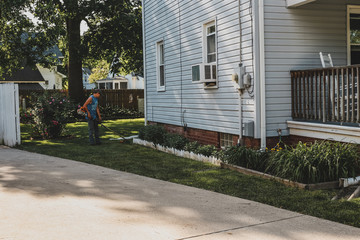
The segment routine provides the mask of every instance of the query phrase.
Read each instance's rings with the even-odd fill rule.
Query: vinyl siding
[[[288,135],[286,121],[291,119],[291,93],[290,70],[299,69],[309,69],[321,67],[319,52],[331,53],[333,59],[334,65],[346,65],[347,53],[347,40],[346,36],[347,32],[347,5],[359,5],[359,1],[355,0],[350,1],[328,0],[318,0],[312,3],[293,9],[286,9],[286,0],[265,0],[265,43],[266,87],[266,110],[267,136],[277,136],[276,129],[282,128],[284,134]]]
[[[181,0],[160,0],[154,1],[146,0],[143,2],[145,37],[145,59],[147,103],[147,120],[181,126],[185,122],[188,127],[234,134],[239,134],[239,95],[230,78],[240,61],[240,35],[238,6],[239,0],[205,0],[201,1]],[[203,23],[216,19],[217,26],[218,80],[218,89],[204,89],[203,83],[193,83],[191,79],[191,66],[203,62],[202,44],[203,40]],[[253,76],[252,31],[251,6],[250,1],[241,1],[242,51],[242,58],[248,72]],[[157,92],[156,67],[156,41],[164,40],[165,64],[165,91]],[[243,100],[242,113],[244,120],[254,118],[254,99],[246,93]]]

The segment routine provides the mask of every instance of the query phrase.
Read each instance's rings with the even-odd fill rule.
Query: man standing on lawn
[[[87,113],[87,116],[85,116],[88,122],[88,126],[89,136],[90,145],[100,145],[101,143],[99,137],[99,130],[98,126],[102,119],[100,113],[98,105],[98,100],[101,94],[100,90],[99,89],[95,89],[92,94],[87,100],[83,106]]]

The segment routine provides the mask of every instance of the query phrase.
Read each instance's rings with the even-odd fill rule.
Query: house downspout
[[[259,71],[260,71],[259,77],[260,83],[260,109],[261,121],[260,126],[261,130],[261,150],[265,150],[266,148],[266,95],[265,88],[266,84],[265,79],[265,39],[264,32],[265,28],[264,19],[264,0],[259,0],[259,33],[258,31],[259,37],[259,53],[260,67]]]
[[[239,29],[239,51],[240,49],[239,58],[239,68],[242,67],[242,36],[241,17],[241,0],[238,0],[238,11]],[[242,96],[243,92],[241,91],[239,91],[239,136],[238,143],[236,144],[243,146],[244,144],[242,126]],[[243,79],[239,79],[240,82]],[[241,76],[242,75],[238,76],[241,77]]]
[[[144,111],[145,125],[147,125],[147,88],[146,69],[146,50],[145,31],[145,10],[144,8],[145,0],[143,0],[142,3],[142,28],[143,46],[143,60],[144,84]]]

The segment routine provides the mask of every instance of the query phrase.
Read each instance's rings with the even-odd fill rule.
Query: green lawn
[[[155,178],[191,186],[247,199],[298,212],[354,226],[360,228],[360,199],[349,201],[329,201],[335,195],[335,191],[308,191],[284,186],[278,182],[245,175],[234,171],[222,169],[213,165],[178,157],[128,142],[113,141],[108,139],[119,137],[102,127],[100,132],[103,145],[89,147],[87,136],[87,122],[79,122],[68,125],[68,132],[71,136],[55,140],[31,140],[29,133],[31,129],[29,125],[22,125],[22,144],[19,148],[25,150],[70,159]],[[137,134],[138,129],[145,123],[143,119],[104,121],[105,125],[127,136]]]

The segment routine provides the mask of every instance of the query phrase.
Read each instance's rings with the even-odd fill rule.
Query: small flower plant
[[[42,95],[38,95],[35,97],[36,101],[33,105],[31,112],[33,119],[33,135],[44,139],[55,138],[60,137],[64,130],[65,130],[66,124],[73,116],[74,106],[69,99],[64,93],[56,92],[50,93],[45,91]]]

